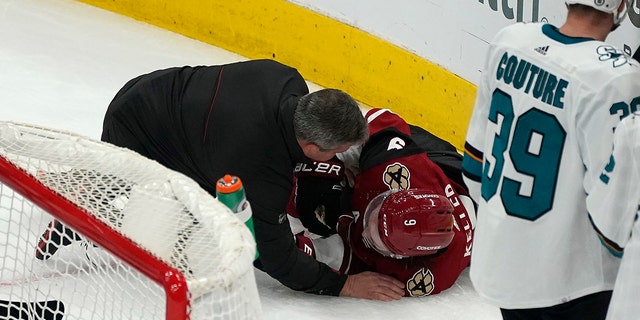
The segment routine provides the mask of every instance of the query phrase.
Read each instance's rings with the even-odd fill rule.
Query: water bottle
[[[239,177],[226,174],[216,182],[216,198],[234,212],[241,221],[244,221],[245,225],[249,228],[255,240],[255,234],[250,203],[247,201],[242,183]],[[255,260],[259,255],[257,249],[256,250]]]

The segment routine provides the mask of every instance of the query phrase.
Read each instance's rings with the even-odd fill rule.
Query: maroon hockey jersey
[[[464,269],[469,265],[473,238],[473,226],[475,219],[475,212],[472,201],[463,187],[449,179],[442,171],[411,138],[409,125],[399,116],[387,110],[373,109],[367,113],[370,129],[370,138],[364,146],[359,159],[360,174],[356,178],[352,203],[354,211],[339,218],[338,232],[352,252],[346,251],[343,265],[340,271],[353,274],[368,270],[390,275],[406,283],[405,296],[424,296],[438,293],[452,286]],[[365,246],[362,240],[363,223],[362,216],[370,200],[379,194],[391,189],[408,189],[421,188],[445,195],[450,199],[454,207],[455,225],[455,235],[450,246],[431,256],[396,259],[384,256]]]

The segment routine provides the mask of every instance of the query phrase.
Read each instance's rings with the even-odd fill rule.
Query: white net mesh
[[[189,314],[191,319],[251,319],[259,317],[260,305],[252,265],[255,247],[251,233],[233,213],[187,177],[164,167],[131,151],[69,133],[21,124],[0,122],[0,156],[22,170],[2,170],[0,188],[0,254],[3,258],[0,267],[0,319],[168,319],[184,313]],[[54,193],[39,191],[23,193],[22,186],[34,180]],[[179,290],[186,285],[187,299],[181,305]],[[9,171],[29,174],[26,182]],[[69,203],[81,210],[67,210]],[[173,310],[184,305],[187,310]],[[117,232],[104,232],[103,227]]]

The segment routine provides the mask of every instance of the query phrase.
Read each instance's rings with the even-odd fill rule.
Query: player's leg
[[[578,298],[568,302],[546,308],[524,309],[501,309],[503,320],[605,320],[607,311],[611,297],[612,291],[605,291]]]
[[[39,239],[35,255],[37,259],[46,260],[54,255],[60,247],[70,245],[74,241],[81,240],[80,236],[64,225],[59,220],[53,219],[50,223]]]
[[[131,189],[131,183],[112,175],[104,174],[90,170],[74,169],[64,172],[38,172],[38,180],[45,185],[50,187],[82,207],[97,213],[104,212],[106,207],[114,211],[119,210],[118,201],[125,202]],[[39,239],[36,250],[36,259],[45,260],[50,258],[62,247],[70,245],[75,241],[79,241],[83,238],[58,220],[53,218]],[[118,225],[117,216],[111,216],[111,223]]]
[[[503,320],[542,320],[542,309],[500,309],[502,316]]]

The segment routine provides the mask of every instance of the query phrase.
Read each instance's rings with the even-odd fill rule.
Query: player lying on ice
[[[288,208],[290,222],[300,250],[327,264],[340,273],[353,274],[365,271],[374,271],[392,276],[405,284],[405,296],[425,296],[441,292],[452,286],[463,270],[469,265],[473,236],[475,212],[473,203],[460,183],[460,172],[455,169],[460,158],[437,158],[441,167],[427,156],[428,151],[436,149],[443,152],[431,153],[434,157],[456,151],[453,147],[426,132],[408,125],[401,117],[385,109],[374,109],[367,112],[366,117],[369,123],[370,137],[364,145],[350,150],[327,162],[316,162],[313,167],[299,166],[296,170],[296,183]],[[446,176],[441,166],[446,169],[451,177]]]

